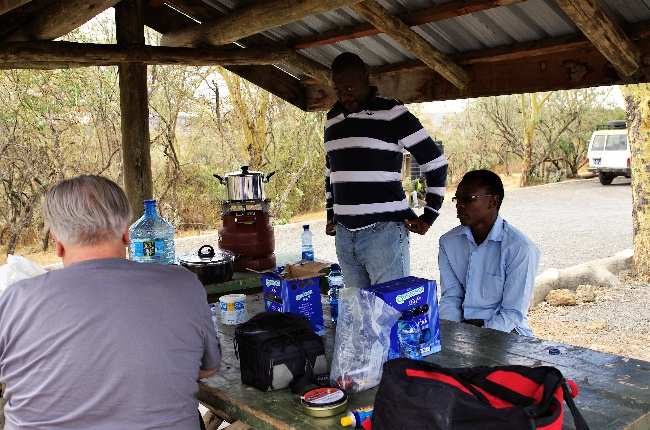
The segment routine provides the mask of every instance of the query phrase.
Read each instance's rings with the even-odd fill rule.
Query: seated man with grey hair
[[[220,364],[220,347],[212,322],[204,288],[194,274],[180,267],[130,262],[124,258],[131,212],[126,196],[117,184],[100,176],[81,176],[59,182],[46,193],[43,206],[44,217],[54,239],[57,255],[62,258],[64,268],[12,284],[0,298],[0,382],[6,384],[5,429],[107,429],[199,429],[197,379],[213,374]]]

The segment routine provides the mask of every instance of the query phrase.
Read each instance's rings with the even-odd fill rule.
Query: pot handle
[[[223,177],[217,174],[213,174],[214,177],[220,181],[220,183],[225,185],[225,182]]]
[[[201,246],[198,251],[198,254],[199,258],[203,259],[212,258],[215,256],[215,252],[213,247],[210,245],[205,245]],[[205,248],[208,251],[204,251]]]
[[[268,182],[272,176],[277,172],[274,171],[266,175],[266,177],[265,177],[263,182]]]

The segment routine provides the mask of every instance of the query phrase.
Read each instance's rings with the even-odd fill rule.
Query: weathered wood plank
[[[147,65],[139,63],[119,64],[119,77],[121,121],[124,188],[133,211],[134,221],[142,214],[143,208],[142,201],[153,197],[153,185],[151,168],[147,76]],[[118,46],[144,46],[144,26],[142,16],[142,0],[125,0],[116,5],[116,33]]]
[[[242,38],[282,25],[299,20],[306,16],[325,12],[359,2],[361,0],[268,0],[255,3],[250,6],[237,9],[225,16],[206,22],[199,26],[166,34],[163,38],[162,43],[168,46],[189,46],[199,43],[206,43],[216,45],[221,45],[234,42]]]
[[[374,0],[367,0],[363,2],[352,6],[353,10],[359,14],[377,28],[388,35],[455,86],[461,90],[465,89],[471,78],[466,71],[445,54],[433,47],[421,36],[412,30],[403,22],[398,18],[389,14],[385,9]]]
[[[5,36],[4,41],[10,41],[49,40],[54,39],[66,34],[80,26],[108,8],[118,3],[118,0],[50,0],[46,7],[32,17],[32,20],[14,32]]]
[[[640,64],[640,53],[638,49],[618,24],[609,16],[599,0],[556,0],[556,2],[593,44],[623,77],[631,76],[639,70]]]
[[[21,6],[29,2],[31,0],[0,0],[0,15],[1,15],[12,10]]]
[[[398,17],[402,21],[409,26],[416,26],[474,13],[493,8],[519,3],[524,0],[452,0],[452,1],[431,7],[409,12]],[[312,47],[330,44],[346,40],[379,34],[382,31],[368,23],[363,23],[329,31],[312,36],[295,39],[288,44],[296,49],[304,49]]]
[[[567,378],[575,379],[582,391],[575,401],[593,430],[614,430],[647,428],[650,424],[650,363],[602,353],[574,346],[482,329],[463,324],[441,321],[442,351],[425,359],[446,367],[485,366],[515,364],[531,366],[550,365],[559,368]],[[205,384],[200,384],[199,399],[224,411],[258,430],[284,429],[303,429],[330,430],[339,429],[338,417],[326,418],[311,418],[301,411],[296,397],[288,390],[264,392],[241,384],[238,361],[235,357],[232,342],[235,327],[220,325],[224,358],[222,370]],[[352,395],[350,403],[350,409],[374,403],[375,389]],[[263,303],[259,294],[248,298],[247,306],[251,315],[262,310]],[[333,331],[328,329],[326,349],[331,357],[333,342]],[[563,429],[574,429],[572,421],[567,410]],[[548,351],[552,347],[560,349],[560,355],[550,355]]]
[[[69,62],[77,65],[84,64],[88,66],[107,65],[115,65],[121,63],[132,63],[199,66],[216,65],[280,64],[288,60],[293,61],[296,55],[293,50],[278,48],[250,48],[246,49],[205,47],[197,48],[184,48],[137,45],[126,46],[58,41],[40,41],[38,42],[11,42],[0,45],[0,63],[65,63]]]

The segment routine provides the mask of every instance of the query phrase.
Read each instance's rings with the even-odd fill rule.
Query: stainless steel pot
[[[212,175],[227,187],[227,199],[230,201],[261,201],[265,200],[264,184],[276,173],[272,172],[266,175],[261,172],[248,170],[248,166],[242,166],[241,171],[228,173],[222,176],[216,174]]]

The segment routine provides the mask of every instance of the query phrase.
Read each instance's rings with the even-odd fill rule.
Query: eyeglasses
[[[462,204],[468,204],[473,202],[479,199],[486,197],[497,196],[493,194],[485,194],[483,195],[477,195],[459,196],[455,196],[452,198],[452,202]]]

